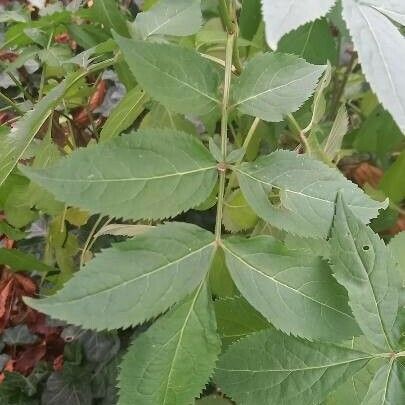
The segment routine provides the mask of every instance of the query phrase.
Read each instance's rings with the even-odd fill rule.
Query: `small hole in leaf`
[[[364,247],[363,245],[363,250],[366,251],[367,251],[371,248],[367,245],[365,245]]]

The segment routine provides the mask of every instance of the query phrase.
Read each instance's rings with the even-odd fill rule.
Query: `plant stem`
[[[333,98],[332,105],[330,111],[329,117],[330,119],[334,119],[338,111],[339,107],[340,101],[344,93],[345,88],[349,79],[351,73],[355,65],[356,60],[357,56],[355,52],[353,52],[350,60],[349,63],[346,68],[342,81]]]
[[[234,24],[231,16],[230,9],[228,6],[228,1],[226,0],[219,0],[219,6],[218,4],[219,12],[220,16],[224,26],[228,34],[233,34],[234,30]],[[233,0],[230,1],[233,2]]]
[[[286,118],[289,124],[295,131],[299,138],[307,153],[311,153],[311,149],[306,136],[304,132],[298,123],[292,115],[293,114],[289,114]]]
[[[243,143],[242,148],[244,151],[243,155],[239,158],[235,165],[239,165],[242,162],[245,155],[247,151],[247,149],[253,137],[260,122],[260,118],[256,117],[253,122]],[[228,185],[226,189],[225,196],[229,195],[229,194],[232,190],[235,184],[236,176],[234,172],[233,172],[228,183]]]
[[[226,46],[225,69],[224,87],[222,103],[221,134],[221,152],[222,162],[218,165],[219,175],[219,188],[215,232],[215,237],[218,244],[221,241],[223,209],[225,192],[226,174],[226,165],[225,163],[227,155],[227,144],[228,140],[227,136],[228,126],[228,113],[230,89],[232,72],[232,64],[234,44],[235,34],[228,32]]]
[[[79,268],[81,269],[83,266],[85,258],[86,253],[92,240],[93,236],[96,232],[97,229],[103,218],[103,217],[101,214],[93,226],[87,238],[83,247],[82,252],[80,257],[80,261]]]
[[[0,99],[3,101],[16,111],[18,114],[23,115],[24,113],[18,106],[15,102],[1,92],[0,93]]]

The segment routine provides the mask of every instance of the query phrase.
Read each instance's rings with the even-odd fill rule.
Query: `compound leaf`
[[[267,41],[270,47],[275,50],[281,37],[304,24],[317,19],[327,14],[336,1],[337,0],[262,0],[262,7],[264,20],[266,28],[266,35]]]
[[[37,170],[26,167],[20,167],[24,174],[54,194],[56,198],[69,204],[81,207],[95,213],[101,213],[112,216],[135,219],[146,218],[165,218],[174,216],[203,202],[210,194],[214,187],[217,177],[216,163],[206,148],[192,135],[172,130],[149,129],[131,133],[114,139],[110,142],[104,143],[74,152],[68,158],[62,159],[52,168]]]
[[[280,242],[270,236],[260,236],[249,239],[235,237],[227,239],[222,246],[225,252],[227,266],[236,285],[245,298],[277,328],[287,333],[311,339],[325,339],[329,341],[335,341],[349,339],[360,332],[347,303],[347,294],[335,280],[327,264],[319,258],[303,251],[292,251],[288,249]]]
[[[98,330],[119,328],[138,324],[158,315],[196,288],[205,276],[208,270],[214,250],[212,234],[194,225],[178,223],[169,223],[157,227],[131,240],[118,244],[96,256],[83,271],[78,272],[57,294],[40,300],[26,299],[28,305],[51,316],[85,328]]]
[[[120,393],[119,405],[139,404],[148,405],[189,405],[204,387],[214,369],[220,350],[220,340],[216,332],[216,325],[214,308],[206,286],[203,282],[192,295],[154,323],[147,331],[134,340],[121,365],[121,371],[119,379]]]
[[[398,310],[400,279],[395,267],[395,263],[389,250],[384,243],[372,230],[361,223],[352,212],[339,192],[331,240],[332,248],[332,267],[337,281],[347,289],[349,294],[349,303],[358,323],[364,334],[373,344],[382,349],[394,351],[398,339],[396,330],[394,326]]]
[[[396,26],[379,10],[375,8],[376,1],[343,0],[343,15],[352,37],[362,65],[362,69],[371,86],[386,109],[391,113],[401,130],[405,133],[405,66],[402,62],[405,58],[405,39]],[[388,13],[391,19],[393,14]],[[378,4],[383,3],[379,0]]]
[[[361,352],[325,343],[313,343],[286,335],[273,329],[269,329],[249,336],[234,344],[230,348],[219,360],[215,380],[223,391],[239,404],[248,405],[274,405],[289,404],[312,405],[320,402],[334,389],[367,364],[371,356]]]
[[[145,39],[153,35],[161,35],[184,36],[195,34],[200,28],[202,23],[201,0],[161,0],[148,11],[138,14],[134,24],[136,30],[140,33],[142,38]]]
[[[372,218],[378,216],[378,210],[386,207],[386,203],[380,203],[371,199],[359,188],[348,180],[338,171],[327,166],[321,162],[304,155],[298,155],[293,152],[280,150],[266,156],[260,157],[257,161],[234,167],[243,193],[247,201],[258,215],[279,229],[298,235],[310,237],[326,237],[331,227],[334,213],[337,192],[341,190],[346,200],[358,218],[366,223]]]
[[[142,41],[130,40],[116,35],[115,38],[131,70],[138,82],[150,96],[171,110],[181,113],[193,113],[201,115],[208,114],[218,106],[218,89],[220,82],[220,75],[217,66],[212,62],[202,57],[195,51],[175,45],[167,44],[150,43]]]
[[[297,110],[312,94],[321,75],[325,69],[325,66],[312,65],[294,55],[275,53],[266,53],[255,57],[250,60],[239,79],[235,84],[233,90],[234,105],[242,113],[258,117],[266,121],[275,122],[282,121],[284,116]]]

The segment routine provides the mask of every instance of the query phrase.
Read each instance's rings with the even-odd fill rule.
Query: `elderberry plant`
[[[33,138],[70,91],[87,75],[112,66],[125,66],[136,81],[107,120],[96,143],[76,150],[49,167],[18,165],[20,172],[67,207],[77,207],[90,213],[120,219],[117,234],[133,236],[98,253],[55,294],[39,299],[26,298],[26,304],[56,319],[88,329],[100,331],[148,325],[133,341],[121,362],[119,376],[119,405],[188,405],[194,403],[252,405],[282,404],[295,405],[336,404],[399,405],[405,402],[404,296],[400,270],[402,264],[397,243],[387,245],[368,225],[389,202],[363,190],[346,178],[337,168],[349,122],[344,100],[345,85],[358,60],[369,85],[395,122],[398,132],[405,131],[405,41],[400,29],[405,23],[405,6],[401,0],[321,0],[286,1],[282,0],[220,0],[212,2],[219,11],[218,30],[204,30],[200,0],[159,0],[128,24],[116,8],[102,22],[113,36],[104,44],[83,52],[84,68],[71,73],[35,105],[2,140],[0,179],[4,181],[24,155]],[[347,70],[332,93],[330,83],[336,72],[337,40],[331,35],[329,21],[342,30],[338,41],[352,37],[354,48]],[[191,209],[216,213],[213,232],[181,217]],[[286,128],[294,147],[260,146],[260,140]],[[214,388],[221,397],[198,400],[202,392]],[[108,3],[104,0],[95,0],[96,14]],[[209,129],[197,135],[193,122]],[[155,123],[168,120],[164,129]],[[137,119],[136,130],[127,130]],[[109,51],[113,56],[97,60]]]

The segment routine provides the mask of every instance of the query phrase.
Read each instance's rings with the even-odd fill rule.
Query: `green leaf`
[[[248,63],[239,79],[233,87],[233,95],[234,105],[242,113],[258,117],[266,121],[275,122],[282,121],[284,116],[297,110],[312,94],[321,75],[326,67],[313,65],[293,55],[274,53],[265,53],[254,57]]]
[[[318,238],[308,238],[291,234],[287,234],[284,240],[286,245],[289,249],[296,250],[303,250],[312,255],[321,257],[327,259],[330,257],[331,251],[330,245],[327,240]]]
[[[386,15],[386,16],[402,25],[405,25],[405,5],[402,1],[394,0],[366,0],[365,3],[370,5],[375,9]]]
[[[218,106],[218,89],[220,82],[220,71],[214,63],[204,58],[192,50],[175,45],[151,43],[126,39],[118,36],[114,36],[132,72],[139,83],[149,95],[171,110],[181,113],[193,113],[203,115],[213,111]]]
[[[198,400],[196,400],[195,405],[231,405],[231,404],[227,399],[217,396],[209,396]]]
[[[101,23],[108,32],[113,30],[120,34],[124,36],[128,36],[128,31],[127,22],[123,14],[118,10],[118,4],[116,0],[96,0],[90,10],[92,20]]]
[[[119,405],[139,404],[148,405],[189,405],[192,401],[202,390],[213,372],[220,350],[221,345],[216,330],[215,312],[204,281],[192,295],[154,323],[148,330],[134,340],[121,365],[121,372],[119,378],[120,396]]]
[[[402,284],[404,288],[405,286],[405,234],[405,230],[396,235],[390,242],[388,246],[394,259],[398,266],[399,271],[402,275],[403,282]]]
[[[242,9],[240,14],[239,23],[240,33],[243,39],[252,40],[258,29],[262,19],[261,11],[261,7],[260,0],[244,0],[242,5]]]
[[[106,121],[100,134],[100,141],[103,142],[114,138],[132,125],[134,121],[138,118],[145,108],[145,104],[149,99],[142,89],[135,87],[127,93],[124,97],[114,109]]]
[[[36,104],[34,109],[29,111],[19,120],[14,128],[7,134],[0,138],[0,184],[1,186],[18,162],[23,156],[31,142],[39,130],[59,103],[67,90],[74,84],[80,75],[73,74],[56,86],[40,101]]]
[[[314,343],[288,336],[272,328],[252,335],[236,343],[220,358],[215,379],[222,391],[239,404],[248,405],[292,404],[309,405],[318,404],[332,391],[352,375],[366,365],[371,356],[361,352],[325,343]]]
[[[326,19],[322,17],[322,19],[310,22],[284,36],[280,41],[278,45],[278,51],[285,53],[292,53],[302,58],[311,63],[318,64],[326,64],[328,61],[333,64],[336,64],[337,54],[337,48],[335,39],[333,38],[331,30]]]
[[[10,249],[0,248],[0,264],[5,265],[11,267],[13,271],[31,271],[46,272],[55,271],[55,269],[38,260],[35,256],[21,251],[16,249]]]
[[[371,152],[381,157],[392,150],[403,141],[403,135],[389,113],[380,106],[377,106],[362,124],[360,128],[355,131],[353,135],[354,139],[353,146],[360,152]]]
[[[234,342],[254,332],[269,328],[269,324],[266,319],[249,304],[244,298],[239,296],[239,297],[228,298],[216,300],[214,304],[215,308],[216,317],[218,325],[218,330],[222,340],[224,349]]]
[[[405,133],[405,66],[402,62],[405,58],[405,39],[396,26],[383,14],[374,7],[375,1],[343,0],[343,15],[347,24],[360,60],[364,74],[383,105],[392,115],[401,130]]]
[[[337,281],[347,289],[349,294],[349,303],[356,319],[365,336],[375,345],[381,349],[393,351],[398,341],[398,332],[394,326],[398,310],[400,278],[389,250],[384,243],[372,230],[361,223],[354,215],[339,192],[331,240],[332,250],[332,267]]]
[[[76,151],[67,158],[60,160],[57,165],[48,169],[36,170],[21,166],[22,171],[32,180],[36,182],[55,195],[57,199],[88,210],[93,213],[102,213],[107,215],[134,219],[149,218],[155,219],[172,217],[201,203],[209,196],[216,183],[217,175],[216,163],[208,151],[195,137],[181,132],[169,130],[164,131],[155,129],[133,132],[107,142]]]
[[[252,210],[246,201],[243,195],[239,189],[235,191],[226,199],[223,212],[223,223],[225,228],[230,232],[235,233],[254,228],[258,220],[257,216]]]
[[[377,372],[361,405],[393,405],[402,403],[405,399],[405,368],[398,359],[398,362],[393,359],[381,367]]]
[[[338,111],[337,115],[327,139],[326,140],[324,148],[324,152],[329,159],[333,161],[339,153],[341,149],[344,137],[348,131],[349,125],[349,119],[345,105],[342,105]]]
[[[327,263],[315,256],[301,251],[290,251],[280,242],[270,236],[259,236],[248,239],[237,237],[230,238],[224,241],[223,248],[225,250],[226,262],[235,283],[242,295],[276,327],[287,333],[313,339],[324,339],[330,341],[337,341],[351,338],[360,332],[348,305],[346,292],[335,280]]]
[[[260,157],[257,161],[234,167],[244,196],[256,213],[275,227],[297,235],[309,237],[327,237],[331,226],[335,209],[335,203],[337,192],[341,190],[346,200],[359,219],[366,223],[372,218],[378,216],[378,210],[387,207],[387,203],[381,203],[373,200],[354,184],[349,181],[338,171],[329,167],[324,164],[305,155],[298,155],[293,152],[280,150],[266,156]]]
[[[308,0],[304,1],[290,0],[274,0],[270,1],[266,0],[262,0],[262,5],[263,15],[266,27],[266,35],[269,46],[273,49],[277,49],[279,40],[287,33],[306,23],[313,21],[327,14],[334,4],[336,0]]]
[[[118,244],[96,256],[87,266],[85,270],[79,272],[56,294],[41,300],[25,299],[28,305],[57,319],[61,319],[73,324],[81,325],[85,328],[98,330],[119,328],[139,324],[161,313],[195,289],[207,273],[214,250],[212,234],[194,225],[177,223],[170,223],[155,228],[131,240]]]
[[[153,7],[145,12],[138,14],[134,24],[135,29],[140,33],[142,38],[145,39],[153,35],[161,35],[184,36],[195,34],[200,28],[202,24],[201,0],[161,0]]]
[[[395,203],[400,203],[405,197],[405,186],[404,182],[405,162],[405,151],[400,154],[396,160],[391,166],[385,173],[378,187]]]

